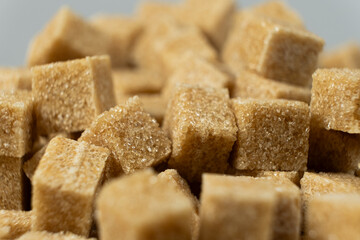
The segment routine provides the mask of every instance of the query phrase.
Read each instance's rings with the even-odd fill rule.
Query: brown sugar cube
[[[23,195],[24,191],[23,186],[23,180],[22,165],[23,161],[22,158],[8,157],[4,156],[0,156],[0,209],[11,210],[23,210]]]
[[[302,197],[304,210],[307,210],[308,202],[316,196],[317,196],[329,193],[360,193],[360,179],[354,176],[349,174],[339,173],[319,173],[305,172],[303,177],[300,182],[301,183]]]
[[[184,4],[179,13],[183,22],[190,24],[193,24],[198,27],[206,34],[213,44],[219,48],[221,48],[226,38],[227,34],[232,22],[236,9],[236,4],[234,0],[225,0],[221,1],[213,0],[209,1],[203,0],[188,0],[184,2]]]
[[[38,239],[45,240],[95,240],[95,238],[85,238],[81,236],[76,235],[68,232],[66,233],[62,232],[56,233],[52,233],[44,231],[32,231],[26,233],[16,240],[40,240]]]
[[[225,239],[231,240],[234,239],[271,239],[273,219],[276,205],[276,198],[274,190],[271,184],[265,181],[249,177],[235,177],[210,174],[204,174],[202,186],[200,212],[200,240]]]
[[[25,91],[18,91],[14,92],[0,92],[0,127],[1,131],[0,138],[0,156],[5,156],[21,158],[27,153],[31,151],[32,144],[33,110],[33,102],[31,92]]]
[[[170,185],[173,185],[176,189],[179,192],[183,194],[188,198],[189,198],[192,203],[195,212],[197,212],[199,208],[199,202],[197,198],[192,194],[189,186],[185,179],[183,179],[175,169],[168,169],[158,174],[159,181],[163,181]]]
[[[120,67],[125,66],[131,63],[132,49],[137,38],[141,34],[142,28],[142,24],[136,19],[119,15],[99,15],[91,20],[92,25],[96,27],[101,31],[108,35],[111,40],[112,60],[112,65],[115,67]]]
[[[236,133],[237,129],[234,116],[230,107],[229,95],[227,89],[204,88],[188,85],[179,85],[168,105],[163,125],[164,128],[172,140],[172,154],[167,166],[175,169],[190,182],[200,182],[202,172],[208,172],[223,173],[226,169],[228,165],[227,161],[233,145],[236,139]]]
[[[355,42],[350,42],[342,45],[330,51],[324,53],[320,55],[319,61],[319,65],[323,68],[348,68],[353,69],[360,68],[360,49],[359,45]]]
[[[82,131],[90,125],[97,115],[110,108],[115,105],[115,99],[113,89],[112,78],[110,66],[110,60],[108,56],[94,56],[76,60],[45,65],[38,66],[31,68],[33,79],[32,88],[35,104],[35,111],[37,119],[37,125],[39,133],[49,133],[65,131],[66,132],[73,132]]]
[[[231,76],[223,71],[213,63],[208,61],[207,60],[192,53],[187,53],[180,57],[180,63],[176,70],[170,77],[167,81],[165,86],[161,93],[166,101],[170,99],[174,92],[177,84],[193,84],[204,87],[221,88],[230,88],[232,84],[232,80]]]
[[[309,203],[308,210],[306,216],[306,229],[305,234],[308,240],[320,240],[337,239],[348,240],[359,239],[360,233],[360,194],[328,194],[314,197]]]
[[[360,136],[356,134],[351,134],[339,131],[331,130],[327,130],[319,125],[317,121],[312,116],[310,134],[309,147],[308,168],[316,171],[333,172],[341,172],[350,173],[357,169],[358,162],[360,162]]]
[[[162,129],[160,129],[158,123],[148,113],[144,112],[138,97],[133,97],[127,101],[125,105],[119,105],[100,115],[82,135],[79,140],[88,142],[95,145],[108,148],[112,153],[114,160],[112,168],[119,171],[123,170],[126,174],[131,173],[138,169],[155,166],[166,161],[171,152],[171,143]]]
[[[104,35],[103,33],[80,17],[76,15],[67,7],[63,7],[59,11],[47,25],[40,34],[35,37],[29,47],[27,63],[30,66],[45,64],[53,62],[62,61],[96,55],[107,54],[109,50],[110,41],[107,35]]]
[[[22,68],[0,68],[0,89],[3,90],[7,91],[18,90],[18,89],[23,90],[31,90],[31,74],[29,70],[30,69]]]
[[[141,69],[129,69],[113,70],[113,83],[116,97],[124,95],[146,94],[155,93],[159,93],[161,90],[165,82],[165,80],[159,72],[153,70],[145,69],[139,68]]]
[[[96,215],[100,233],[100,239],[107,240],[115,240],[119,239],[123,240],[134,239],[142,240],[159,239],[191,240],[191,226],[193,219],[193,207],[191,201],[183,193],[178,191],[173,185],[159,179],[152,170],[143,170],[134,173],[128,176],[124,176],[105,185],[100,193],[96,203],[97,209]]]
[[[147,27],[160,19],[160,20],[165,18],[177,20],[177,21],[180,20],[178,16],[178,11],[179,11],[176,4],[169,3],[158,1],[142,1],[140,5],[137,7],[136,14],[137,18],[145,25],[147,26]]]
[[[47,145],[47,144],[44,146],[39,150],[28,160],[24,163],[23,168],[25,174],[31,181],[38,165],[41,159],[44,155],[46,151]]]
[[[306,170],[307,159],[308,157],[310,122],[309,106],[305,103],[296,101],[284,100],[278,100],[243,99],[237,98],[231,101],[237,124],[239,130],[237,134],[237,141],[234,146],[231,160],[232,164],[236,169],[243,170],[261,170],[302,171]]]
[[[311,103],[311,112],[312,116],[319,125],[321,127],[327,130],[336,130],[351,133],[360,133],[359,107],[360,89],[360,69],[318,69],[313,75]]]
[[[31,227],[31,212],[20,211],[10,210],[0,210],[0,239],[16,239],[26,232],[30,231]]]
[[[253,14],[248,14],[245,18],[240,28],[235,29],[236,32],[231,35],[225,45],[223,56],[225,62],[241,61],[246,69],[256,72],[263,77],[300,86],[308,86],[311,79],[311,75],[315,70],[317,66],[318,56],[324,45],[324,41],[315,35],[302,29],[289,25],[285,25],[272,19]]]
[[[156,119],[159,124],[162,124],[164,117],[167,105],[166,101],[164,101],[162,96],[159,94],[141,94],[143,95],[139,95],[140,101],[142,102],[143,106],[145,112],[149,113],[152,117]]]
[[[232,93],[232,97],[263,99],[284,99],[301,101],[310,104],[311,96],[311,90],[307,88],[292,85],[285,83],[274,81],[270,79],[264,78],[254,73],[249,72],[244,70],[237,76]]]
[[[68,231],[80,235],[88,236],[92,222],[93,206],[96,192],[103,179],[104,170],[111,152],[107,149],[99,147],[83,142],[79,142],[69,139],[61,137],[55,137],[50,142],[34,174],[32,183],[33,187],[32,203],[33,211],[33,215],[32,230],[39,231],[45,230],[51,232]]]

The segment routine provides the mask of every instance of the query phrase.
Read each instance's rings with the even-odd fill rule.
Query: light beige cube
[[[1,90],[10,91],[21,89],[22,90],[31,90],[31,74],[28,68],[20,68],[16,67],[18,68],[0,68],[0,88]]]
[[[9,239],[16,239],[25,233],[31,230],[31,213],[30,211],[26,212],[24,211],[6,210],[0,210],[0,239],[8,240]]]

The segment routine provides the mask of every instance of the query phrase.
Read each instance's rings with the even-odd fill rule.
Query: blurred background
[[[133,13],[140,1],[134,0],[122,0],[116,1],[112,0],[90,1],[60,1],[38,0],[27,1],[13,0],[0,0],[0,66],[15,66],[24,64],[28,45],[33,36],[41,30],[62,5],[67,5],[77,13],[85,17],[89,17],[98,13],[119,13],[129,15]],[[346,41],[353,40],[360,42],[360,31],[358,23],[360,20],[360,1],[350,0],[319,0],[315,1],[311,0],[289,0],[285,1],[302,16],[308,29],[325,39],[326,43],[326,49],[330,49]],[[238,7],[247,7],[264,1],[258,0],[238,0]],[[161,0],[164,2],[180,2],[177,0]]]

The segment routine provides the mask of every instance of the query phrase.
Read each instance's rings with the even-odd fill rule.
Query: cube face
[[[359,237],[360,233],[359,227],[360,221],[360,194],[325,194],[327,195],[318,196],[311,200],[309,203],[306,219],[306,227],[305,234],[307,239],[311,240],[315,239],[319,240],[335,238],[340,239],[355,239]]]
[[[302,171],[306,170],[307,159],[308,155],[308,144],[310,125],[309,107],[302,102],[283,100],[258,100],[250,99],[246,100],[238,99],[232,99],[232,107],[234,111],[238,128],[237,141],[234,147],[233,154],[231,158],[232,164],[236,169],[243,170],[274,170],[297,171]]]
[[[172,140],[172,154],[168,163],[170,167],[178,170],[180,174],[190,181],[200,181],[202,172],[214,172],[223,173],[226,169],[228,165],[227,160],[235,140],[237,130],[234,116],[230,108],[229,96],[227,90],[223,89],[203,88],[189,85],[180,85],[176,91],[168,106],[163,126]]]
[[[272,227],[273,214],[276,200],[274,191],[269,183],[249,177],[235,177],[206,174],[203,177],[203,181],[201,197],[200,214],[200,239],[264,239],[270,239]]]
[[[311,90],[303,87],[294,86],[286,83],[277,82],[270,79],[264,78],[254,73],[248,71],[244,70],[237,76],[232,93],[232,97],[250,98],[261,99],[284,99],[300,101],[310,104],[311,96]]]
[[[312,120],[311,125],[309,145],[309,149],[308,168],[316,171],[333,172],[352,172],[357,169],[357,166],[360,159],[360,137],[356,134],[349,134],[344,132],[332,130],[327,130],[319,125],[316,120]]]
[[[329,130],[329,129],[352,133],[360,133],[359,109],[360,93],[359,87],[360,85],[360,70],[356,69],[352,70],[348,69],[318,69],[313,75],[313,81],[311,107],[311,112],[314,119],[318,122],[319,126]]]
[[[32,142],[32,135],[33,119],[32,115],[33,109],[33,103],[31,95],[31,92],[25,91],[20,91],[18,92],[4,92],[0,93],[0,128],[2,133],[0,139],[0,155],[3,156],[15,157],[19,158],[22,157],[31,150]]]
[[[102,146],[108,148],[112,153],[115,159],[113,168],[117,169],[126,173],[131,173],[138,169],[154,166],[165,161],[171,153],[171,143],[164,131],[160,129],[158,123],[149,114],[144,112],[138,97],[135,97],[128,100],[125,105],[119,105],[107,112],[105,112],[96,119],[90,127],[82,135],[79,141],[85,141],[98,146]]]
[[[137,239],[142,240],[149,239],[191,239],[191,224],[193,216],[193,208],[190,200],[180,192],[173,186],[164,181],[159,180],[152,170],[144,170],[118,179],[105,186],[101,192],[97,201],[97,211],[98,222],[100,229],[100,237],[105,240],[112,239]]]
[[[98,186],[101,184],[104,173],[105,166],[108,160],[110,153],[107,149],[91,145],[84,142],[79,142],[61,137],[57,137],[51,140],[42,159],[41,160],[33,177],[33,196],[32,200],[33,212],[33,219],[32,228],[38,231],[44,230],[52,232],[69,231],[79,235],[88,236],[92,221],[93,203]]]
[[[59,11],[38,36],[34,39],[29,48],[29,53],[27,62],[29,66],[39,65],[54,62],[67,60],[108,53],[110,41],[107,36],[86,22],[81,18],[73,13],[66,7],[59,10]]]
[[[10,91],[19,90],[17,89],[26,90],[31,90],[31,74],[28,68],[0,68],[0,88],[1,90]]]
[[[0,180],[1,178],[0,185],[0,209],[11,210],[23,210],[23,180],[22,165],[24,159],[20,158],[1,156],[0,159]]]
[[[106,56],[89,57],[88,58],[34,67],[31,69],[33,78],[33,93],[35,101],[35,111],[37,118],[38,131],[42,133],[50,133],[63,131],[68,132],[74,132],[83,130],[90,125],[97,115],[115,105],[115,100],[112,87],[112,80],[110,66],[110,59]]]
[[[31,230],[31,212],[20,211],[8,210],[0,210],[0,238],[3,239],[16,239],[22,235],[23,234]]]

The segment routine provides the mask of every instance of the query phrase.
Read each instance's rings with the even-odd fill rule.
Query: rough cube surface
[[[63,7],[59,11],[47,25],[39,35],[35,37],[29,47],[29,52],[27,62],[29,66],[39,65],[48,63],[73,59],[102,54],[107,54],[109,51],[110,39],[100,31],[75,14],[67,7]]]
[[[100,193],[97,203],[97,218],[100,229],[100,238],[104,240],[115,240],[119,239],[124,240],[130,239],[147,240],[158,239],[191,240],[191,224],[193,220],[193,207],[191,201],[183,193],[178,191],[174,186],[158,179],[152,170],[142,170],[127,176],[125,176],[113,181],[104,187]]]
[[[23,234],[31,230],[31,212],[20,211],[10,210],[0,210],[0,239],[16,239]]]
[[[15,210],[23,210],[23,180],[22,165],[23,161],[22,158],[8,157],[4,156],[0,156],[0,209]]]
[[[235,30],[238,31],[230,37],[224,49],[223,57],[226,62],[239,61],[243,63],[245,68],[252,70],[264,77],[301,86],[307,86],[311,79],[311,75],[317,67],[318,55],[324,45],[324,41],[318,37],[306,31],[290,25],[285,25],[269,18],[263,17],[257,15],[249,14],[245,19],[240,28]]]
[[[356,134],[351,134],[344,132],[332,130],[327,130],[319,125],[317,121],[312,116],[309,145],[309,149],[308,168],[316,171],[333,172],[352,172],[357,169],[358,162],[360,162],[360,136]]]
[[[79,235],[88,236],[92,222],[93,204],[98,187],[102,182],[104,169],[109,157],[110,153],[107,149],[91,145],[85,142],[79,142],[61,137],[56,137],[50,141],[45,153],[38,166],[33,177],[33,194],[32,198],[33,216],[32,229],[36,231],[40,231],[44,230],[52,232],[69,231]]]
[[[337,69],[318,69],[313,75],[311,103],[311,112],[312,116],[318,123],[322,127],[328,130],[331,129],[351,133],[360,133],[360,110],[359,106],[360,102],[360,69]]]
[[[32,231],[27,233],[26,233],[19,238],[17,239],[20,240],[40,240],[38,239],[45,240],[95,240],[95,238],[90,238],[92,239],[82,237],[71,233],[62,233],[64,232],[56,233],[52,233],[44,231]]]
[[[201,197],[200,214],[200,240],[225,239],[231,240],[240,239],[271,239],[272,230],[273,216],[275,210],[276,198],[275,193],[270,183],[250,177],[234,177],[208,174],[204,174]]]
[[[31,90],[31,74],[29,70],[30,69],[22,68],[0,68],[0,89],[3,90],[10,91],[19,89],[26,90]]]
[[[348,240],[359,239],[360,233],[359,224],[360,226],[360,194],[325,194],[327,195],[317,196],[309,202],[308,209],[306,216],[306,228],[305,234],[308,240],[320,240],[337,239]]]
[[[190,181],[200,181],[202,172],[212,172],[223,173],[226,169],[228,165],[227,160],[236,138],[236,133],[237,129],[234,116],[231,110],[228,92],[226,89],[203,88],[189,85],[181,85],[177,89],[168,106],[164,121],[164,128],[172,140],[172,154],[168,163],[169,167],[177,169],[181,175]]]
[[[320,56],[319,63],[320,66],[324,68],[348,68],[353,69],[360,68],[360,48],[358,44],[354,42],[350,42],[340,46],[332,51],[326,52]]]
[[[88,127],[97,115],[115,105],[110,64],[110,60],[108,56],[96,56],[87,58],[33,67],[32,70],[33,81],[32,85],[35,104],[35,109],[37,120],[38,131],[44,133],[61,132],[59,131],[72,132],[81,131]]]
[[[241,71],[237,77],[234,86],[232,93],[232,97],[250,98],[261,99],[285,99],[301,101],[310,104],[311,94],[311,90],[303,87],[295,86],[285,83],[274,81],[270,79],[264,78],[254,73],[247,71]]]
[[[234,111],[238,128],[237,138],[232,155],[232,164],[236,169],[243,170],[274,170],[297,171],[302,171],[306,170],[308,154],[308,143],[310,126],[310,121],[309,106],[305,103],[296,101],[282,100],[267,100],[247,99],[243,100],[238,98],[232,100],[232,107]]]
[[[171,152],[171,143],[162,129],[160,129],[158,123],[149,114],[144,112],[138,97],[135,97],[128,100],[125,105],[119,105],[100,115],[82,135],[79,141],[85,141],[100,146],[108,148],[112,153],[115,159],[113,168],[121,171],[121,169],[126,173],[134,172],[135,170],[153,166],[166,161]]]
[[[33,111],[33,103],[31,93],[26,91],[20,91],[16,92],[0,92],[0,127],[1,131],[0,138],[0,156],[18,157],[22,157],[31,150],[32,144],[32,137],[33,119],[32,115]]]

